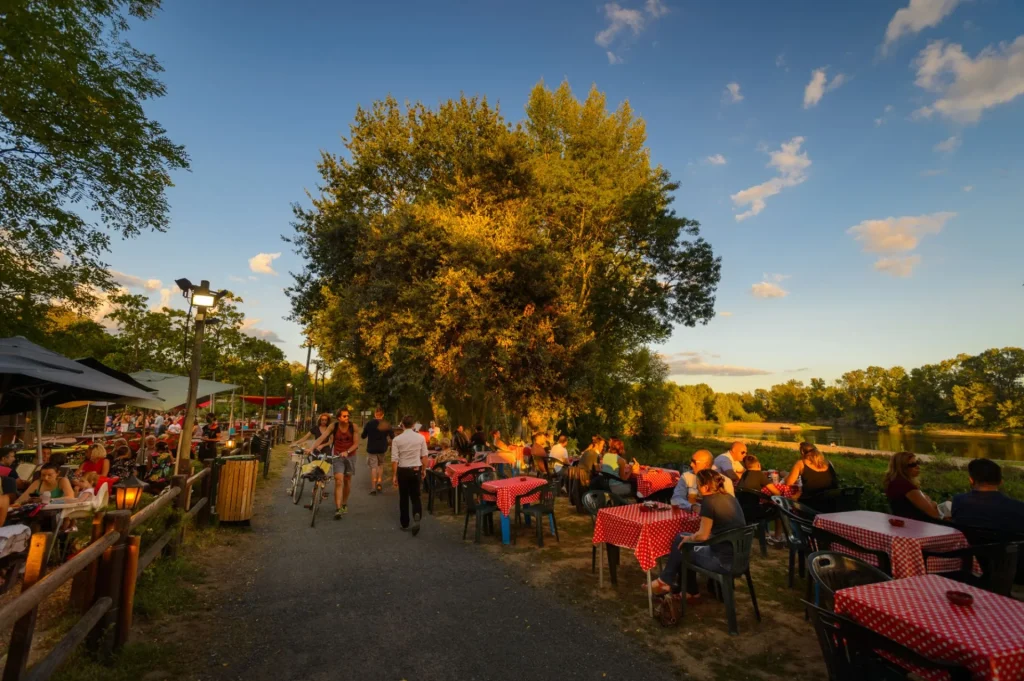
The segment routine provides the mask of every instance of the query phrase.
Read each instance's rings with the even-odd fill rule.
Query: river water
[[[886,451],[909,451],[923,454],[944,453],[967,458],[988,458],[1024,461],[1024,438],[1017,436],[984,437],[937,435],[915,432],[908,432],[898,429],[874,431],[842,427],[823,430],[793,431],[760,431],[751,429],[727,430],[716,424],[690,424],[681,428],[696,437],[738,437],[770,441],[806,441],[819,445],[834,445]]]

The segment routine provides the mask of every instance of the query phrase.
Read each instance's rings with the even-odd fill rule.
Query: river
[[[720,425],[712,424],[688,424],[682,428],[695,437],[739,437],[769,441],[806,441],[820,445],[834,445],[886,451],[909,451],[923,454],[944,453],[967,458],[989,458],[1020,461],[1024,460],[1024,438],[1016,436],[988,437],[941,435],[905,431],[898,429],[873,431],[847,427],[835,427],[824,430],[792,431],[761,431],[750,428],[739,430],[725,430]]]

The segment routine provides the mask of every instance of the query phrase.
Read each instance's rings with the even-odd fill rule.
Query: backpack
[[[669,627],[676,626],[680,621],[682,614],[682,594],[666,594],[659,599],[655,611],[655,617],[663,627]]]

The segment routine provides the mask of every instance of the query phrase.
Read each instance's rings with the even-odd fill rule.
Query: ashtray
[[[650,501],[646,501],[642,504],[644,508],[651,510],[657,509],[658,505],[656,502]]]
[[[888,521],[891,526],[896,527],[905,527],[905,521],[900,518],[889,518]]]
[[[946,592],[946,595],[948,599],[952,604],[965,607],[973,605],[973,596],[966,592],[951,590]]]
[[[519,478],[520,481],[526,481],[527,479],[528,478],[524,476]]]

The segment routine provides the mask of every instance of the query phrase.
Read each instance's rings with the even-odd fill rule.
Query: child
[[[780,490],[762,470],[759,460],[753,455],[747,454],[743,460],[744,472],[738,484],[739,488],[760,492],[763,488],[771,495],[780,495]]]
[[[88,472],[75,481],[72,486],[75,493],[78,498],[82,498],[84,493],[91,495],[95,493],[95,486],[99,477],[96,472]]]

